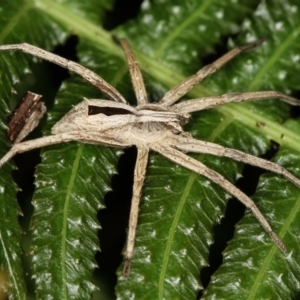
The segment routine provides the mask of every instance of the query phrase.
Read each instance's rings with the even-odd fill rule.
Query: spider
[[[102,78],[90,70],[76,63],[26,43],[0,46],[0,51],[7,50],[19,50],[37,57],[44,59],[76,73],[107,96],[111,100],[85,99],[73,108],[58,122],[52,128],[51,135],[15,144],[0,161],[0,167],[16,154],[43,147],[64,142],[74,141],[125,148],[135,145],[137,149],[137,160],[135,165],[132,202],[131,206],[123,275],[126,279],[130,272],[131,261],[133,256],[140,198],[145,177],[149,153],[150,150],[157,152],[173,162],[206,177],[220,186],[250,209],[263,228],[267,231],[280,250],[285,251],[284,245],[272,229],[268,222],[251,199],[221,175],[185,153],[189,152],[209,154],[222,157],[227,157],[274,172],[283,176],[300,188],[300,180],[294,176],[282,167],[274,163],[234,149],[226,148],[217,144],[194,139],[189,133],[183,131],[182,126],[189,121],[190,113],[221,105],[225,103],[276,98],[294,105],[300,105],[299,100],[276,91],[264,91],[227,94],[189,100],[174,104],[207,76],[213,73],[240,53],[260,45],[264,39],[242,46],[233,49],[212,63],[202,68],[196,73],[177,85],[165,94],[159,102],[149,104],[145,87],[140,69],[128,43],[125,39],[120,39],[119,42],[125,54],[137,102],[135,107],[130,106],[119,92]]]

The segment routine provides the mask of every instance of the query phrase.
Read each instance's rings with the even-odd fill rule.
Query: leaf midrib
[[[13,266],[12,268],[11,261],[12,257],[9,256],[5,241],[2,236],[1,229],[0,231],[0,238],[2,250],[4,251],[4,255],[6,259],[7,265],[9,269],[9,275],[12,280],[13,283],[18,296],[18,299],[25,299],[24,295],[21,295],[21,292],[18,287],[19,287],[18,281],[16,277],[14,275]],[[0,287],[2,288],[1,285]]]
[[[190,176],[182,195],[180,199],[179,204],[176,210],[172,224],[170,228],[166,245],[163,258],[164,257],[160,274],[158,284],[158,299],[164,299],[164,294],[165,278],[169,261],[171,250],[172,244],[178,223],[180,219],[180,217],[188,197],[190,191],[195,179],[196,179],[197,174],[194,173],[190,175]]]
[[[216,109],[227,115],[232,115],[233,118],[254,129],[265,135],[269,139],[273,140],[281,145],[287,146],[299,152],[300,136],[295,132],[285,127],[278,123],[266,118],[266,116],[259,115],[258,113],[254,113],[245,105],[231,103],[219,107]],[[255,124],[259,124],[263,119],[265,125],[258,128]]]
[[[73,188],[74,188],[75,180],[76,179],[80,161],[82,154],[84,146],[83,144],[79,144],[77,149],[76,154],[73,165],[71,175],[70,173],[70,178],[66,193],[63,212],[63,221],[61,239],[61,263],[62,285],[62,289],[63,299],[68,299],[67,285],[66,270],[66,248],[68,229],[68,220],[69,206]]]
[[[172,31],[171,31],[169,35],[165,37],[162,41],[163,41],[160,46],[155,52],[154,57],[154,59],[156,59],[161,56],[161,55],[166,47],[168,45],[191,23],[201,14],[203,14],[207,7],[211,4],[212,0],[206,0],[202,5],[191,14],[190,13],[189,17],[184,20],[184,22],[177,24],[176,28]]]
[[[278,250],[276,246],[277,245],[273,245],[270,250],[257,274],[256,278],[253,284],[251,289],[249,290],[247,300],[257,299],[257,292],[265,275],[269,268],[270,263],[273,261],[273,258],[276,253],[278,253]],[[286,218],[284,223],[280,231],[279,236],[281,239],[288,232],[291,227],[291,225],[292,221],[296,219],[295,218],[300,208],[300,195],[296,200],[293,208],[290,212],[288,218]]]
[[[1,28],[0,39],[0,44],[3,44],[3,42],[5,39],[5,38],[13,29],[18,23],[22,16],[26,15],[26,14],[31,7],[32,9],[33,3],[30,1],[26,2],[24,2],[24,5],[19,8],[18,12],[15,13],[12,18],[11,17],[7,25],[3,28]]]
[[[300,26],[294,29],[296,30],[290,31],[290,32],[279,46],[275,50],[272,55],[268,58],[260,69],[260,70],[255,76],[249,85],[247,91],[251,91],[258,88],[260,82],[262,82],[262,78],[267,72],[269,70],[288,48],[295,39],[298,39],[300,30]]]

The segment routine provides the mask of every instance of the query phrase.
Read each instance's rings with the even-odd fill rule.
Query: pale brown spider
[[[207,167],[195,159],[188,156],[184,152],[195,152],[227,157],[271,171],[284,176],[300,188],[300,180],[279,165],[234,149],[226,148],[216,144],[204,141],[196,140],[188,133],[183,131],[182,126],[190,119],[190,113],[217,106],[226,103],[277,98],[294,105],[300,105],[299,100],[276,91],[265,91],[229,94],[189,100],[174,104],[204,78],[217,70],[237,55],[260,44],[263,39],[256,42],[233,49],[213,63],[206,66],[167,92],[158,103],[148,103],[147,95],[140,69],[132,52],[126,40],[121,39],[120,43],[125,53],[137,101],[137,107],[130,106],[118,91],[98,75],[78,64],[28,44],[2,45],[0,50],[19,50],[52,62],[78,74],[91,84],[100,90],[111,100],[85,99],[71,110],[58,122],[52,127],[52,135],[15,144],[0,161],[0,167],[16,154],[38,148],[63,142],[74,141],[125,148],[134,145],[138,148],[137,160],[135,165],[133,191],[125,259],[124,277],[129,275],[131,261],[133,254],[140,198],[150,150],[157,152],[175,163],[206,177],[217,184],[240,201],[251,210],[264,229],[268,232],[277,246],[284,252],[285,247],[279,238],[273,231],[268,222],[251,199],[217,172]]]

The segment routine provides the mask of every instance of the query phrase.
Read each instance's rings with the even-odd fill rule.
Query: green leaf
[[[199,289],[199,268],[208,265],[208,249],[213,240],[213,229],[224,211],[226,196],[214,185],[192,173],[183,175],[181,168],[172,168],[170,163],[165,166],[161,159],[156,158],[151,163],[141,208],[135,256],[132,266],[130,282],[121,281],[118,289],[120,297],[129,296],[138,298],[177,299],[194,297]],[[297,265],[297,258],[299,251],[299,239],[294,236],[291,241],[288,236],[289,230],[295,226],[294,232],[299,226],[297,219],[299,190],[276,175],[277,182],[267,187],[261,181],[258,192],[282,189],[289,204],[282,205],[283,194],[273,197],[276,192],[254,196],[255,201],[287,245],[290,243],[289,253],[283,255],[272,243],[269,237],[262,229],[252,214],[242,221],[251,220],[251,225],[240,226],[225,255],[222,266],[206,289],[204,294],[207,299],[226,299],[232,296],[243,299],[265,299],[267,295],[279,295],[278,299],[289,298],[297,293],[299,271],[297,267],[290,273],[291,265]],[[299,70],[299,63],[293,66],[291,57],[297,60],[298,15],[293,4],[274,1],[274,6],[260,5],[252,19],[244,21],[241,44],[266,35],[270,37],[267,43],[254,51],[243,55],[218,72],[212,79],[205,80],[203,87],[195,88],[190,94],[192,98],[198,98],[202,95],[208,95],[250,90],[283,90],[288,93],[299,86],[295,80],[291,80],[291,88],[281,77],[291,69],[291,79]],[[289,116],[288,106],[275,100],[260,103],[232,104],[220,107],[217,112],[203,112],[195,115],[186,129],[199,139],[211,141],[257,155],[262,155],[270,147],[269,138],[294,149],[279,152],[278,157],[299,156],[299,131],[288,129],[278,123],[288,120]],[[197,155],[196,157],[234,182],[242,170],[226,160]],[[283,286],[293,276],[294,280],[280,292],[274,286],[279,284],[280,274],[287,274],[282,281]],[[173,32],[159,41],[155,41],[154,52]],[[292,161],[285,165],[289,169],[298,162]],[[291,262],[288,266],[282,263],[291,256]],[[288,24],[284,26],[284,18],[289,14]],[[177,19],[178,28],[185,22],[184,16],[180,23]],[[273,30],[280,26],[279,37]],[[193,47],[184,49],[186,53],[191,53]],[[292,173],[299,176],[299,171],[291,169]],[[257,280],[249,281],[249,275]],[[169,66],[167,62],[162,61],[162,65]],[[283,206],[288,213],[283,215]],[[147,285],[138,285],[143,280]],[[256,267],[248,265],[249,260]],[[151,19],[147,10],[147,17]]]
[[[9,291],[9,296],[13,299],[25,299],[26,290],[24,281],[21,261],[22,251],[20,246],[21,238],[21,231],[18,222],[18,218],[20,211],[16,198],[17,187],[11,179],[12,166],[10,164],[2,168],[0,179],[0,225],[0,265],[1,281],[5,273],[10,284],[14,286],[13,290]],[[2,157],[5,153],[5,148],[8,149],[8,144],[5,134],[6,126],[3,120],[5,120],[8,109],[6,102],[8,96],[11,92],[11,87],[13,83],[13,79],[9,71],[14,69],[15,65],[11,64],[9,69],[3,70],[6,71],[0,75],[2,86],[0,90],[0,104],[2,109],[0,111],[0,125],[1,129],[0,136],[1,141],[0,154]],[[4,65],[2,57],[0,60],[1,71]],[[3,287],[2,286],[3,282],[1,282],[0,295]]]
[[[127,68],[121,49],[111,40],[112,34],[129,40],[144,73],[150,98],[154,102],[167,90],[206,64],[209,55],[214,51],[214,58],[222,55],[227,49],[218,50],[232,34],[240,33],[235,44],[241,44],[268,35],[270,40],[256,50],[243,54],[191,91],[187,98],[241,91],[274,89],[291,95],[299,89],[299,21],[296,0],[263,2],[256,8],[257,0],[245,5],[226,0],[220,3],[209,1],[145,1],[137,17],[118,28],[112,33],[101,28],[98,21],[103,22],[104,10],[112,6],[111,1],[51,1],[47,0],[5,2],[0,18],[1,29],[0,44],[27,42],[49,50],[64,42],[72,32],[79,36],[77,55],[79,62],[95,71],[120,90],[130,103],[134,103],[132,90],[127,74]],[[263,299],[270,297],[281,299],[295,298],[298,292],[300,270],[297,263],[299,255],[299,190],[277,175],[267,173],[263,175],[253,198],[284,242],[288,250],[286,254],[280,253],[252,215],[247,213],[238,226],[234,237],[225,251],[223,262],[207,287],[200,282],[201,271],[209,264],[210,245],[214,242],[214,229],[224,214],[229,196],[220,188],[206,179],[163,159],[158,154],[151,154],[141,205],[135,252],[130,277],[126,281],[120,276],[116,289],[118,298],[169,299],[195,299],[199,290],[204,288],[204,299],[227,299],[234,294],[234,298]],[[32,221],[32,264],[37,298],[90,298],[95,288],[93,280],[94,255],[98,248],[96,212],[104,206],[103,198],[110,185],[110,178],[115,172],[120,151],[97,146],[69,143],[42,150],[42,161],[36,172],[36,190],[33,202],[35,209]],[[299,177],[299,120],[291,120],[289,106],[275,99],[261,102],[225,105],[216,109],[193,114],[191,122],[184,128],[196,138],[210,141],[257,155],[263,155],[269,148],[271,139],[283,145],[274,159]],[[7,167],[1,170],[1,215],[1,232],[0,265],[18,284],[11,287],[12,299],[25,298],[26,292],[21,262],[20,231],[16,219],[19,212],[14,194],[15,186],[9,174],[11,169]],[[17,81],[33,68],[32,57],[18,53],[0,53],[1,125],[3,129],[8,113],[7,104]],[[88,86],[74,75],[63,84],[49,113],[45,133],[49,133],[50,127],[83,98],[102,98],[96,90]],[[192,155],[234,183],[241,174],[243,165],[232,160],[204,155]],[[4,153],[9,147],[3,135],[1,149]],[[46,74],[46,65],[40,65]],[[5,255],[6,247],[10,256]]]
[[[35,280],[37,298],[53,298],[57,299],[70,298],[88,299],[96,288],[94,284],[93,273],[96,266],[94,256],[99,247],[97,236],[99,225],[97,221],[97,211],[104,206],[103,200],[105,193],[109,190],[110,178],[115,172],[115,168],[120,152],[102,147],[93,147],[89,145],[70,144],[66,146],[53,147],[42,155],[43,162],[37,169],[35,182],[36,190],[33,202],[34,210],[31,227],[32,237],[31,249],[33,273]],[[13,37],[17,34],[28,26],[36,26],[31,22],[34,18],[40,33],[28,29],[28,36],[24,37],[20,34],[21,38],[29,43],[37,44],[44,48],[52,48],[66,38],[66,33],[60,25],[50,17],[40,13],[38,8],[27,3],[29,7],[20,5],[15,15],[21,17],[12,29],[12,24],[4,22],[3,38],[6,43],[13,43],[22,41]],[[20,234],[13,234],[16,230],[20,231],[17,221],[17,216],[19,212],[13,190],[3,187],[3,196],[7,197],[4,202],[6,211],[11,207],[15,207],[10,213],[15,213],[15,218],[6,214],[2,217],[9,226],[5,226],[5,241],[8,245],[2,247],[4,253],[1,262],[5,271],[10,275],[12,283],[11,294],[16,299],[25,298],[24,277],[20,260],[22,256],[20,250]],[[78,78],[71,96],[67,90],[62,90],[55,106],[56,112],[49,113],[48,119],[52,122],[63,116],[66,110],[70,110],[76,102],[82,101],[83,96],[94,98],[95,90],[80,83],[78,89]],[[10,77],[10,81],[1,80],[7,94],[6,103],[12,90],[13,82],[29,67],[21,54],[4,55],[4,61],[1,69],[3,76]],[[77,10],[76,4],[66,3],[62,6],[67,11]],[[16,256],[18,260],[10,262],[8,258],[18,250]],[[7,119],[8,109],[1,111],[3,121]],[[85,17],[89,16],[88,11],[95,14],[95,10],[88,9],[86,4]],[[10,243],[10,237],[6,237],[9,232],[13,239]],[[6,182],[12,181],[6,176]],[[9,199],[9,192],[14,194]],[[48,34],[49,40],[43,38]],[[78,54],[85,50],[79,49]],[[90,51],[91,47],[84,47]],[[4,136],[1,141],[6,142]]]

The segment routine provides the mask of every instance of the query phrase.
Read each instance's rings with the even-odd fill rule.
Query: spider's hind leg
[[[273,172],[283,176],[291,182],[300,188],[300,180],[281,166],[277,164],[272,162],[243,152],[232,148],[227,148],[217,144],[185,137],[179,136],[175,136],[173,139],[172,146],[180,151],[198,153],[210,154],[221,157],[226,157],[251,165]]]
[[[230,194],[236,198],[241,202],[248,208],[250,209],[256,218],[265,230],[272,238],[274,242],[280,250],[285,251],[286,249],[284,245],[280,239],[275,233],[268,222],[253,201],[246,195],[221,175],[215,171],[209,168],[200,162],[190,157],[175,149],[170,147],[166,147],[162,145],[153,145],[153,150],[161,154],[170,160],[182,166],[195,172],[200,175],[204,176],[221,187]]]

